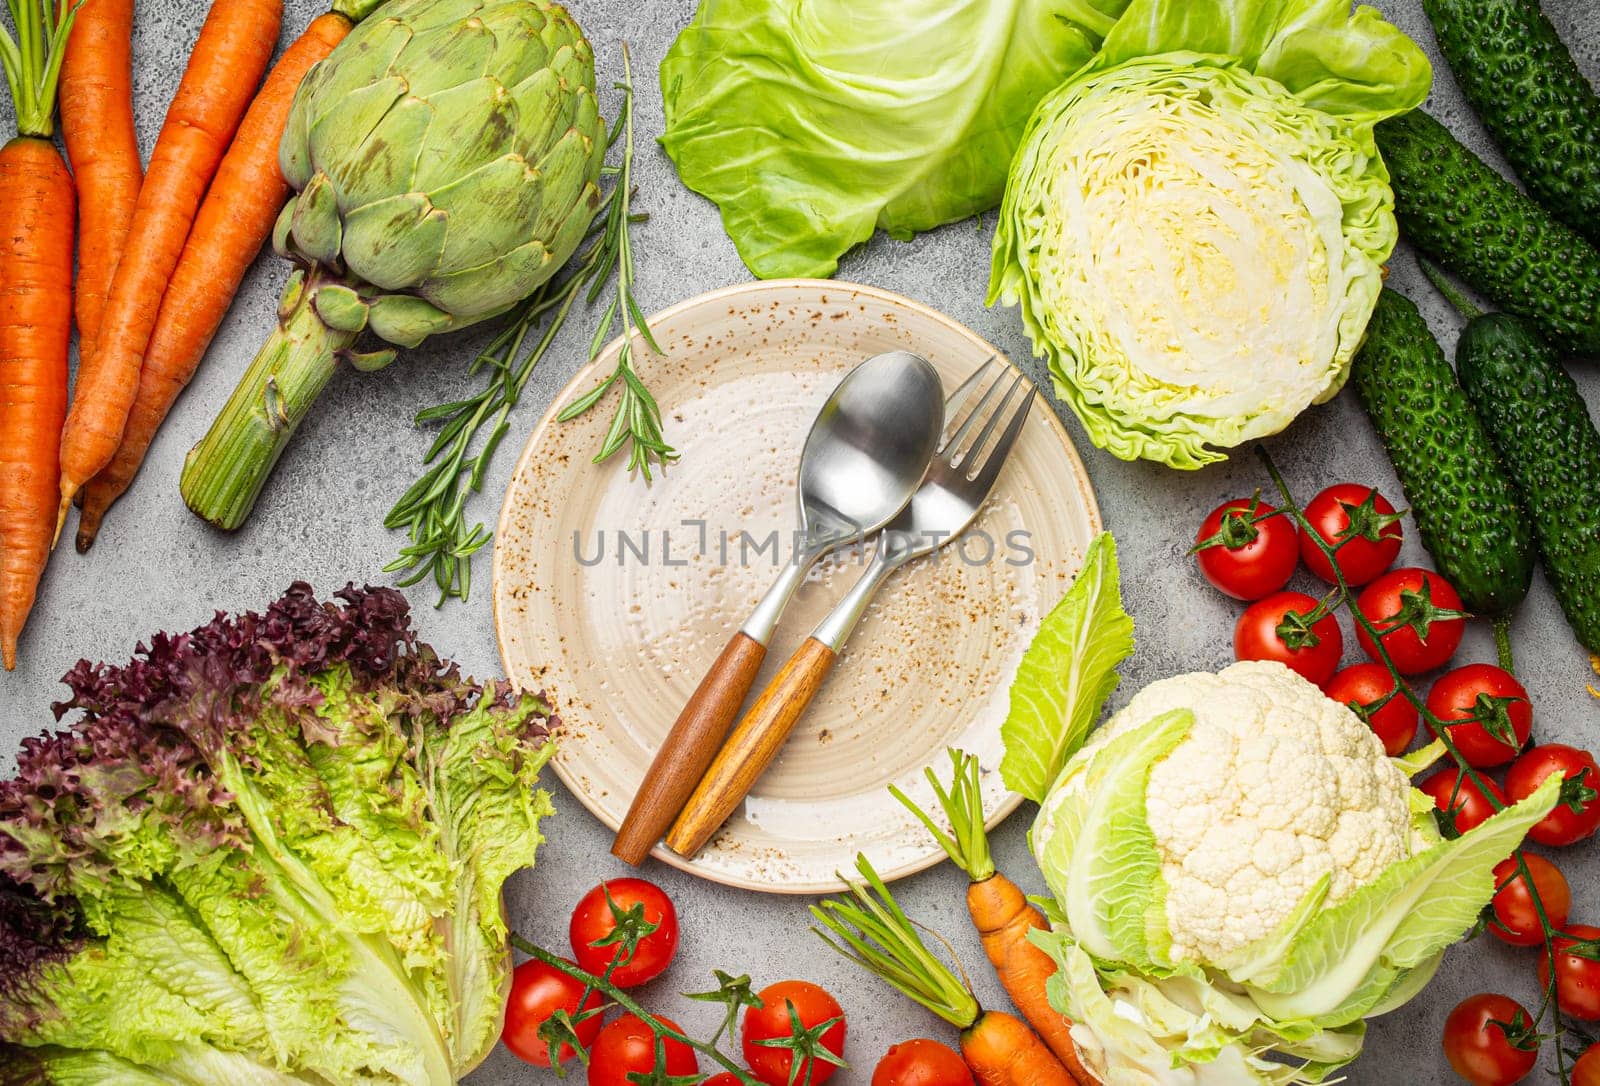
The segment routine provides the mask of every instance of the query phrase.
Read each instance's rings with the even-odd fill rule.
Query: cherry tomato
[[[1577,944],[1588,944],[1600,939],[1600,927],[1574,924],[1565,927],[1553,940],[1556,952],[1556,976],[1558,1005],[1563,1013],[1585,1021],[1600,1021],[1600,962],[1589,956],[1594,951],[1587,947],[1580,947],[1581,953],[1563,952]],[[1547,989],[1550,975],[1550,955],[1547,947],[1540,950],[1538,969],[1541,989]]]
[[[1582,1053],[1570,1070],[1571,1086],[1600,1086],[1600,1042],[1591,1046]]]
[[[1335,674],[1325,687],[1326,695],[1336,701],[1346,704],[1369,725],[1382,742],[1388,756],[1395,756],[1405,751],[1416,735],[1419,717],[1416,708],[1398,689],[1398,685],[1389,670],[1381,664],[1366,662],[1346,667]]]
[[[1316,534],[1329,545],[1338,547],[1335,561],[1347,584],[1355,588],[1369,583],[1390,567],[1401,549],[1402,529],[1394,507],[1376,489],[1343,482],[1324,489],[1305,506],[1304,514]],[[1325,553],[1302,527],[1300,531],[1300,554],[1305,565],[1315,575],[1330,584],[1338,584],[1333,567]]]
[[[734,1073],[725,1071],[712,1076],[704,1081],[700,1086],[743,1086],[740,1080]]]
[[[616,920],[606,896],[624,912],[639,905],[646,921],[658,925],[655,931],[639,941],[632,959],[612,972],[611,979],[619,988],[631,988],[647,982],[663,973],[674,957],[679,939],[679,923],[674,905],[663,890],[646,880],[635,878],[620,878],[603,883],[587,893],[574,908],[569,927],[570,941],[578,964],[591,974],[602,975],[621,949],[618,945],[595,946],[616,929]]]
[[[1463,834],[1480,825],[1499,809],[1487,797],[1491,796],[1503,807],[1509,804],[1507,798],[1498,785],[1490,778],[1480,775],[1488,794],[1478,788],[1470,777],[1464,777],[1457,768],[1449,768],[1433,775],[1419,785],[1419,790],[1431,797],[1439,811],[1451,813],[1456,834]]]
[[[891,1047],[874,1070],[870,1086],[975,1086],[974,1077],[962,1058],[946,1045],[930,1039],[913,1039]]]
[[[1525,1077],[1535,1065],[1538,1053],[1530,1016],[1518,1003],[1506,996],[1497,994],[1479,994],[1464,1000],[1452,1010],[1445,1023],[1443,1045],[1446,1058],[1457,1074],[1475,1086],[1509,1086]]]
[[[633,1014],[626,1014],[603,1029],[591,1050],[587,1078],[588,1086],[635,1086],[627,1076],[632,1073],[647,1074],[657,1070],[654,1034],[649,1026]],[[683,1042],[667,1039],[664,1044],[664,1072],[669,1075],[692,1075],[698,1073],[698,1061],[695,1051]],[[679,1031],[677,1024],[662,1016],[656,1016],[662,1024]]]
[[[1538,908],[1534,904],[1526,882],[1518,868],[1517,853],[1494,866],[1493,873],[1497,890],[1491,902],[1493,918],[1488,925],[1489,930],[1504,942],[1516,946],[1535,946],[1543,943],[1544,936]],[[1540,856],[1529,853],[1520,853],[1539,896],[1539,904],[1553,927],[1565,926],[1569,913],[1571,900],[1569,882],[1554,864]]]
[[[806,1058],[791,1077],[796,1055],[791,1049],[766,1045],[760,1042],[793,1037],[790,1008],[798,1015],[802,1029],[812,1030],[826,1022],[836,1020],[820,1036],[821,1046],[836,1057],[842,1053],[847,1029],[842,1009],[836,1000],[820,986],[805,981],[791,980],[771,985],[757,994],[764,1006],[746,1010],[742,1031],[742,1052],[752,1074],[767,1086],[788,1086],[789,1082],[819,1084],[828,1080],[838,1070],[835,1065],[819,1059]]]
[[[1498,667],[1484,663],[1473,663],[1453,669],[1435,681],[1426,701],[1427,710],[1442,721],[1476,718],[1474,722],[1450,725],[1447,730],[1452,741],[1471,765],[1477,768],[1496,766],[1511,762],[1531,735],[1532,711],[1527,691],[1515,677]]]
[[[1197,534],[1195,556],[1202,575],[1217,589],[1236,599],[1257,600],[1283,588],[1297,568],[1299,552],[1296,532],[1291,518],[1258,499],[1236,499],[1224,503],[1208,514]]]
[[[1528,831],[1528,837],[1538,843],[1554,846],[1567,846],[1592,836],[1600,826],[1600,769],[1591,753],[1563,744],[1543,744],[1530,749],[1514,762],[1506,775],[1506,790],[1509,797],[1517,801],[1532,794],[1549,775],[1559,772],[1569,781],[1563,785],[1562,801],[1543,819]]]
[[[551,1066],[548,1044],[538,1034],[540,1026],[558,1010],[564,1010],[576,1017],[585,986],[574,978],[538,960],[527,960],[514,970],[501,1039],[511,1052],[526,1062],[543,1067]],[[601,1031],[602,1019],[598,1014],[576,1023],[576,1033],[586,1049]],[[599,993],[592,993],[584,1005],[585,1010],[597,1009],[603,1003]],[[571,1045],[563,1045],[559,1055],[562,1063],[576,1055]]]
[[[1238,660],[1273,660],[1284,664],[1318,686],[1328,681],[1336,670],[1343,651],[1342,636],[1336,617],[1329,613],[1308,626],[1304,620],[1318,605],[1317,599],[1301,593],[1280,592],[1253,604],[1243,612],[1236,625],[1233,643]]]
[[[1460,643],[1465,626],[1459,594],[1439,573],[1415,567],[1406,567],[1388,572],[1366,587],[1357,598],[1357,607],[1363,616],[1378,629],[1383,644],[1399,673],[1413,676],[1440,667],[1452,657]],[[1364,629],[1358,626],[1357,639],[1371,660],[1382,662],[1377,649]]]

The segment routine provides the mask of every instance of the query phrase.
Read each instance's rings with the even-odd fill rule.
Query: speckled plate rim
[[[753,281],[715,289],[661,309],[646,319],[652,327],[704,307],[756,300],[780,305],[804,303],[801,292],[841,292],[909,313],[942,326],[973,345],[975,356],[986,352],[1021,373],[1007,355],[966,325],[929,306],[884,288],[839,280],[792,278]],[[614,369],[623,341],[621,335],[609,342],[593,360],[578,370],[553,398],[550,406],[529,435],[507,487],[496,529],[492,567],[493,622],[503,670],[509,675],[515,670],[508,652],[509,640],[501,608],[506,541],[510,536],[516,480],[524,475],[569,401]],[[683,857],[658,842],[650,856],[688,874],[734,888],[770,894],[815,896],[847,890],[843,880],[773,883],[739,877]],[[1074,442],[1052,406],[1040,413],[1069,461],[1092,537],[1104,529],[1097,495]],[[566,789],[613,834],[621,823],[580,785],[579,775],[565,765],[559,749],[549,763]],[[947,858],[943,850],[930,838],[926,854],[879,872],[886,884],[924,871]],[[1024,801],[1022,795],[1008,790],[987,816],[985,825],[990,831],[1006,820]]]

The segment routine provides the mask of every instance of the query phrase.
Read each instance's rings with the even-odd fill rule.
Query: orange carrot
[[[15,39],[0,26],[0,64],[13,95],[19,136],[0,149],[0,660],[8,671],[15,667],[17,643],[36,596],[49,553],[58,475],[59,436],[66,405],[68,350],[71,336],[73,249],[76,198],[72,179],[52,140],[60,55],[74,25],[72,9],[56,10],[52,0],[23,0],[10,4],[17,31]]]
[[[80,358],[91,355],[109,289],[137,203],[143,175],[132,110],[130,41],[133,19],[133,0],[84,0],[77,13],[74,29],[64,51],[59,100],[62,132],[77,188],[81,239],[76,304]]]
[[[139,374],[167,284],[174,272],[201,201],[268,64],[281,21],[282,0],[214,0],[155,147],[91,355],[81,360],[72,404],[62,436],[60,506],[56,534],[78,489],[108,464],[120,442],[137,389]]]
[[[297,87],[311,67],[330,53],[353,25],[343,15],[331,13],[317,17],[275,65],[245,116],[201,206],[161,304],[122,437],[113,459],[83,489],[76,548],[82,553],[92,544],[106,510],[128,489],[160,425],[198,367],[232,303],[240,282],[271,232],[290,190],[278,166],[278,148]]]
[[[1058,1060],[1028,1025],[1007,1012],[983,1011],[972,1025],[960,1033],[960,1047],[963,1058],[981,1086],[1097,1086],[1098,1079],[1080,1080]]]
[[[846,880],[848,894],[811,906],[810,913],[822,925],[812,930],[833,949],[871,972],[959,1030],[963,1058],[981,1086],[1100,1086],[1097,1078],[1080,1083],[1025,1022],[1005,1012],[985,1011],[973,995],[964,970],[959,974],[930,950],[920,931],[927,930],[907,916],[864,855],[857,855],[857,868],[862,881]]]
[[[1028,939],[1030,930],[1048,930],[1049,922],[1010,879],[996,871],[989,848],[983,813],[979,763],[975,757],[956,750],[949,751],[954,772],[950,789],[943,787],[930,767],[925,773],[952,828],[947,833],[896,787],[890,791],[922,821],[953,861],[970,877],[966,903],[986,954],[1008,995],[1033,1029],[1076,1080],[1094,1085],[1099,1079],[1084,1068],[1070,1031],[1073,1022],[1050,1004],[1045,985],[1058,968],[1052,958]]]
[[[969,885],[966,902],[984,949],[1003,987],[1029,1024],[1076,1080],[1087,1085],[1098,1081],[1083,1065],[1070,1031],[1073,1022],[1050,1004],[1045,986],[1057,969],[1055,961],[1028,938],[1029,931],[1050,929],[1042,912],[1030,904],[1019,887],[1003,874],[996,873]]]

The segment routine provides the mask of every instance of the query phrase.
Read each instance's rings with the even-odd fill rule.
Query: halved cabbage
[[[1017,302],[1037,353],[1047,355],[1056,386],[1096,443],[1125,459],[1146,458],[1189,470],[1226,457],[1220,450],[1280,431],[1307,406],[1329,399],[1341,388],[1381,286],[1381,267],[1397,237],[1387,173],[1372,142],[1372,124],[1421,102],[1432,74],[1417,46],[1366,8],[1347,20],[1344,3],[1135,0],[1094,61],[1039,104],[1014,161],[995,239],[989,301]]]

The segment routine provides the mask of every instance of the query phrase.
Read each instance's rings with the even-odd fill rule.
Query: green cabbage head
[[[1073,1035],[1089,1065],[1108,1086],[1235,1086],[1316,1082],[1359,1055],[1366,1020],[1405,1003],[1429,981],[1444,950],[1466,933],[1495,891],[1492,869],[1558,801],[1558,780],[1453,840],[1438,833],[1431,801],[1408,783],[1422,759],[1390,760],[1376,736],[1355,714],[1279,663],[1245,661],[1218,672],[1175,676],[1145,686],[1068,761],[1043,801],[1029,841],[1055,898],[1052,930],[1035,936],[1060,966],[1047,988],[1053,1005],[1074,1021]]]
[[[1279,432],[1309,405],[1326,401],[1340,390],[1381,287],[1381,268],[1397,238],[1389,179],[1371,135],[1377,121],[1420,104],[1432,79],[1428,61],[1416,45],[1367,7],[1350,14],[1345,0],[1135,0],[1090,62],[1038,104],[1012,166],[994,243],[989,302],[1017,303],[1036,352],[1047,356],[1058,393],[1078,415],[1093,441],[1124,459],[1145,458],[1189,470],[1226,457],[1220,450]]]

